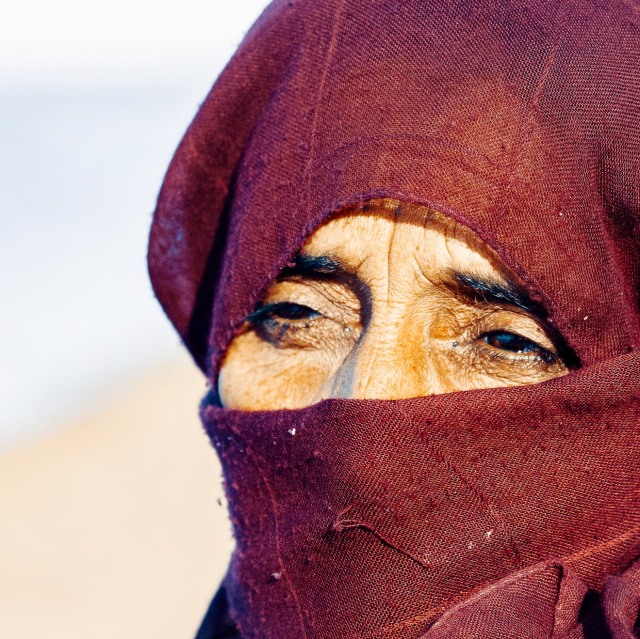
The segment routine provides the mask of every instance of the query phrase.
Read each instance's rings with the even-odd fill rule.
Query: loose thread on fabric
[[[378,539],[382,543],[393,550],[407,557],[427,570],[432,570],[433,567],[411,553],[401,548],[375,530],[373,526],[364,521],[353,519],[343,519],[342,516],[352,510],[353,506],[350,506],[339,513],[332,525],[332,530],[338,533],[351,529],[361,529],[368,532]]]

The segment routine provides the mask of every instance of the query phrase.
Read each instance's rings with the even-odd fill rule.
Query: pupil
[[[535,345],[530,341],[512,333],[504,332],[496,332],[487,336],[486,341],[492,346],[496,348],[513,352],[522,353],[533,352],[537,350]]]

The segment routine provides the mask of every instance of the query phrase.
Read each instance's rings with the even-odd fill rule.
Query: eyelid
[[[512,365],[539,369],[541,367],[548,369],[553,369],[564,363],[559,358],[555,356],[551,359],[546,358],[539,354],[524,355],[500,350],[485,344],[484,346],[480,345],[475,346],[476,352],[480,352],[482,357],[492,360],[496,363],[508,363]]]
[[[560,357],[555,350],[551,350],[543,346],[537,341],[527,337],[516,331],[508,330],[502,330],[498,329],[483,333],[478,339],[485,342],[490,349],[496,351],[503,353],[508,357],[520,360],[534,360],[539,359],[549,364],[560,361]],[[501,349],[490,344],[486,340],[482,339],[494,334],[501,334],[499,333],[515,336],[524,341],[532,345],[537,353],[536,355],[527,354],[523,352],[513,351],[506,349]]]
[[[559,366],[570,367],[553,339],[537,319],[523,311],[500,308],[478,315],[471,321],[461,328],[460,339],[456,340],[460,346],[466,345],[466,348],[454,349],[453,353],[457,352],[462,357],[467,347],[486,361],[493,360],[511,363],[516,365],[555,368]],[[518,353],[500,349],[492,346],[483,339],[485,335],[496,332],[512,333],[522,339],[532,343],[536,348],[536,353]]]
[[[479,316],[468,329],[470,334],[475,333],[476,339],[485,333],[502,332],[511,333],[536,345],[542,349],[555,354],[559,352],[551,332],[543,325],[539,319],[526,312],[508,308],[497,308]]]
[[[308,279],[298,275],[294,275],[275,281],[262,302],[264,305],[269,304],[286,303],[309,307],[326,317],[341,322],[353,322],[355,314],[360,318],[361,306],[359,298],[344,282],[314,278]]]
[[[537,344],[542,348],[556,355],[557,359],[569,370],[575,370],[581,367],[580,359],[573,349],[567,342],[555,326],[544,318],[530,312],[524,309],[517,309],[512,307],[497,305],[497,307],[490,311],[485,317],[492,317],[497,313],[507,313],[520,318],[526,318],[532,322],[542,333],[545,343],[540,344],[540,337],[535,337],[525,334],[523,335],[520,329],[513,331],[530,340]]]

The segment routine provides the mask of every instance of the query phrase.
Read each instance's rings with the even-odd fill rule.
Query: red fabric
[[[342,205],[384,196],[426,205],[462,222],[484,239],[523,280],[580,359],[580,369],[562,378],[534,386],[474,391],[399,401],[330,400],[302,410],[242,413],[203,404],[203,421],[222,459],[237,544],[226,585],[232,615],[244,637],[585,637],[634,637],[639,603],[640,510],[640,306],[640,7],[635,0],[544,1],[292,0],[274,2],[258,21],[204,103],[174,157],[159,198],[150,237],[149,266],[156,294],[191,352],[214,383],[222,353],[267,286],[317,225]]]
[[[622,356],[540,385],[473,391],[400,401],[329,400],[304,410],[246,413],[204,405],[204,423],[222,459],[237,545],[226,586],[232,610],[244,637],[420,637],[440,614],[479,589],[483,592],[446,615],[425,637],[593,637],[607,634],[552,634],[554,614],[563,616],[563,627],[582,623],[578,615],[587,589],[600,591],[608,575],[622,573],[640,553],[640,479],[638,475],[640,381],[635,354]],[[562,595],[562,574],[549,561],[570,566],[569,594]],[[630,589],[633,623],[638,613],[639,591]],[[484,591],[488,584],[529,566],[534,567]],[[599,601],[588,599],[583,615],[590,614]]]

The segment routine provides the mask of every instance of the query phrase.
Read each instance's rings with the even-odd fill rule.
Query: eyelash
[[[262,323],[268,319],[275,319],[279,317],[286,320],[299,320],[303,319],[310,320],[316,319],[321,316],[321,313],[307,306],[289,302],[277,302],[260,306],[247,317],[247,321],[253,325]],[[287,322],[282,322],[282,324],[287,324]]]
[[[508,357],[509,359],[521,361],[524,359],[529,360],[540,361],[546,364],[555,364],[558,360],[558,355],[527,338],[515,332],[503,330],[493,330],[482,334],[477,338],[487,344],[497,357]],[[523,343],[527,347],[531,347],[530,351],[518,350],[509,350],[492,345],[489,341],[490,337],[505,336],[505,335],[515,339]],[[535,353],[535,357],[528,357],[524,358],[518,356],[526,352]],[[506,356],[505,353],[511,353]]]
[[[504,330],[492,330],[480,334],[473,338],[474,343],[483,342],[487,346],[479,346],[487,356],[497,360],[519,363],[536,361],[548,365],[552,365],[558,362],[559,356],[531,340],[515,332]],[[262,305],[247,317],[247,322],[255,329],[265,328],[267,321],[272,321],[278,325],[281,338],[291,328],[301,320],[309,322],[321,317],[321,313],[307,306],[289,302],[278,302]],[[489,341],[492,337],[507,336],[520,341],[526,347],[531,347],[529,351],[512,351],[492,345]],[[525,352],[535,353],[535,356],[521,356]]]
[[[291,332],[295,333],[299,329],[310,328],[313,321],[322,317],[322,313],[305,305],[288,302],[277,302],[258,306],[247,318],[247,323],[262,339],[275,345],[291,346],[286,338]],[[297,346],[302,347],[301,343],[297,341]],[[312,346],[311,342],[304,346]],[[307,337],[303,332],[302,337]]]

